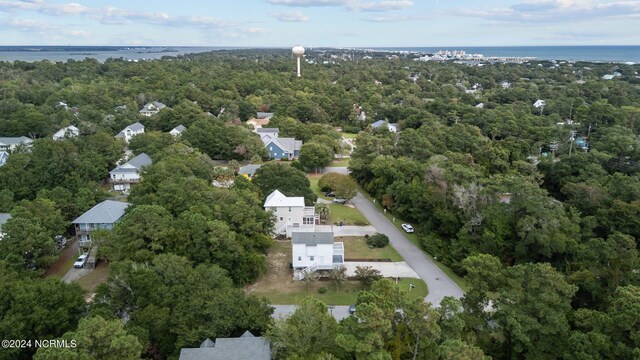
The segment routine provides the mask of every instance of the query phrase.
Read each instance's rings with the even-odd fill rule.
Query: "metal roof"
[[[334,239],[333,232],[292,232],[292,244],[304,244],[308,246],[315,246],[319,244],[334,244]]]
[[[11,145],[24,144],[28,144],[33,142],[33,140],[25,136],[20,136],[22,137],[0,137],[0,144],[3,145]]]
[[[129,203],[110,200],[105,200],[92,208],[74,220],[72,223],[77,224],[112,224],[116,222],[124,215],[126,208],[130,205]]]
[[[181,124],[177,126],[170,131],[174,131],[174,130],[178,132],[178,133],[182,133],[185,129],[186,131],[186,127]]]
[[[287,197],[278,190],[274,190],[267,198],[263,207],[305,207],[304,201],[304,197]]]
[[[148,166],[152,164],[152,159],[145,153],[141,153],[126,163],[118,166],[109,172],[112,173],[138,173],[143,167]]]
[[[218,338],[214,342],[208,339],[203,342],[200,348],[182,348],[180,354],[179,360],[271,360],[271,355],[270,344],[266,338],[260,337],[256,337],[248,331],[238,338]]]

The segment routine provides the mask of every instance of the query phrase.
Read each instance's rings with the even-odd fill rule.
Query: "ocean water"
[[[54,61],[81,60],[88,58],[94,58],[103,63],[107,58],[122,58],[130,60],[157,59],[163,56],[175,56],[184,54],[205,52],[217,50],[239,49],[243,47],[157,47],[151,46],[143,47],[89,46],[0,46],[0,61],[23,61],[30,62],[46,60]],[[511,46],[509,47],[388,47],[366,48],[368,49],[392,51],[408,51],[424,53],[434,53],[440,50],[462,50],[472,54],[479,53],[487,56],[510,57],[534,57],[540,60],[555,60],[605,62],[627,62],[640,63],[640,46]]]
[[[131,47],[101,46],[0,46],[0,61],[19,61],[32,62],[46,60],[57,62],[71,59],[76,60],[83,60],[86,58],[92,58],[102,62],[109,58],[123,58],[129,60],[158,59],[164,56],[175,56],[185,54],[206,52],[216,50],[234,49],[231,47],[155,47],[151,46]]]
[[[540,60],[557,60],[578,61],[601,62],[617,62],[622,63],[627,62],[640,63],[640,46],[510,46],[508,47],[422,47],[372,48],[376,50],[401,51],[412,51],[426,53],[434,53],[440,50],[464,50],[465,52],[474,54],[479,53],[487,56],[510,57],[534,57]]]

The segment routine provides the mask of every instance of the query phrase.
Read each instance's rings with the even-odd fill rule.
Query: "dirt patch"
[[[58,259],[49,267],[43,276],[45,277],[56,276],[63,277],[67,272],[73,265],[73,263],[78,256],[78,245],[75,239],[70,240]]]

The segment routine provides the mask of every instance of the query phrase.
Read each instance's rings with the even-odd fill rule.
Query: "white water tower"
[[[297,77],[301,77],[301,65],[300,67],[301,58],[304,56],[305,50],[302,46],[296,45],[298,46],[293,47],[292,52],[293,56],[296,57],[297,61]]]

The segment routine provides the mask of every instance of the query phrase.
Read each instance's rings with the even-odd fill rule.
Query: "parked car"
[[[335,196],[334,192],[330,191],[326,192],[323,194],[328,197],[335,197]]]
[[[401,225],[401,226],[405,232],[409,233],[413,233],[414,232],[414,228],[409,224],[405,224],[407,223]]]
[[[344,204],[346,203],[346,199],[340,198],[335,198],[334,200],[333,198],[333,203],[338,204]]]
[[[85,254],[80,255],[78,259],[74,262],[74,268],[81,268],[84,266],[88,259],[88,253],[83,253]]]
[[[54,237],[56,248],[59,251],[63,249],[65,247],[67,240],[63,235],[58,235]]]
[[[351,315],[355,314],[356,310],[356,306],[354,305],[350,305],[348,310],[350,315]]]

